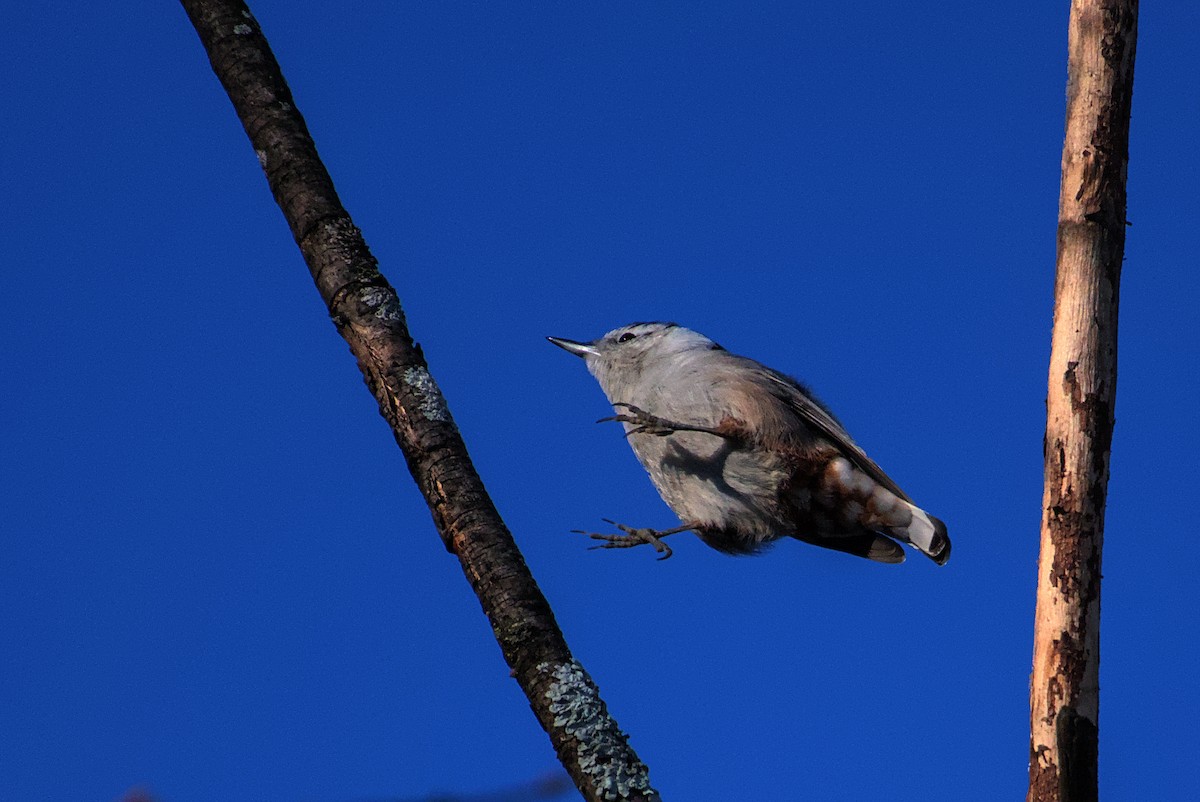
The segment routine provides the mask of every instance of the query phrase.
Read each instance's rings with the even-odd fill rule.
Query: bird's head
[[[599,382],[611,400],[619,400],[622,385],[638,381],[648,371],[671,364],[691,351],[719,350],[720,346],[699,333],[670,322],[643,322],[622,326],[590,342],[580,342],[554,337],[547,338],[550,342],[584,359],[589,370]]]

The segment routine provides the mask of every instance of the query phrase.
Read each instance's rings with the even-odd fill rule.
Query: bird
[[[589,343],[548,336],[549,342],[583,359],[616,413],[597,422],[620,421],[632,450],[665,502],[683,524],[670,529],[637,528],[606,519],[621,535],[573,530],[601,542],[592,548],[627,548],[648,543],[665,560],[674,553],[661,538],[690,530],[711,548],[732,555],[757,554],[784,537],[882,563],[903,563],[906,543],[942,566],[949,560],[951,546],[945,523],[915,505],[907,494],[857,445],[831,411],[801,382],[745,356],[735,355],[702,334],[671,322],[639,322],[620,327]]]

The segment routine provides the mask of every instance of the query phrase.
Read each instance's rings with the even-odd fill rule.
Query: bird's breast
[[[768,534],[785,534],[788,527],[779,500],[779,490],[788,478],[788,467],[783,458],[771,452],[730,439],[704,433],[677,432],[666,436],[632,434],[629,439],[632,448],[664,500],[683,521],[700,523],[716,528]]]

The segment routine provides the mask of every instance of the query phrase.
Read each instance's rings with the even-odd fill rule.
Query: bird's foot
[[[681,431],[701,432],[721,436],[726,436],[724,432],[716,428],[674,422],[652,414],[632,404],[618,402],[613,404],[613,408],[622,408],[628,411],[600,419],[598,423],[603,422],[616,421],[630,424],[634,427],[627,431],[626,436],[637,434],[648,434],[658,436],[664,436]]]
[[[660,539],[668,535],[691,530],[692,526],[686,525],[666,530],[657,530],[650,528],[635,528],[607,519],[602,519],[607,523],[611,524],[625,534],[606,534],[589,532],[582,530],[572,530],[573,533],[584,534],[594,540],[604,541],[598,545],[593,546],[588,550],[601,549],[628,548],[645,544],[652,545],[657,553],[661,554],[659,561],[670,558],[673,553],[672,549]]]

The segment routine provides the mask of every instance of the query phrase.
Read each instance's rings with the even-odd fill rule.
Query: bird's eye
[[[636,334],[630,332],[626,332],[621,334],[617,340],[618,343],[623,343],[633,339],[636,337]]]

